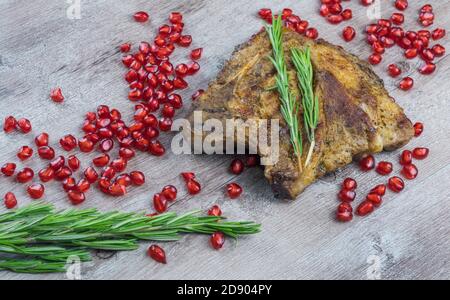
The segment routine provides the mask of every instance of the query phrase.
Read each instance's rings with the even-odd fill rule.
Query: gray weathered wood
[[[145,256],[145,242],[139,251],[114,254],[109,260],[98,254],[93,263],[82,266],[83,279],[294,279],[299,278],[366,279],[369,255],[377,255],[381,264],[381,277],[387,279],[450,278],[450,214],[450,162],[449,56],[438,59],[438,72],[430,76],[421,76],[416,70],[420,60],[407,61],[405,65],[416,81],[415,89],[406,93],[395,88],[397,81],[386,75],[385,69],[388,63],[405,61],[397,47],[385,55],[383,63],[374,69],[385,80],[387,88],[402,106],[413,121],[422,121],[427,125],[422,138],[413,140],[408,147],[426,146],[431,149],[430,159],[417,163],[421,175],[413,182],[408,182],[405,192],[398,195],[388,192],[383,207],[365,219],[357,218],[350,224],[338,224],[332,216],[338,203],[335,197],[339,184],[347,175],[356,178],[360,184],[358,200],[373,186],[387,180],[373,173],[363,174],[353,165],[320,180],[309,188],[293,204],[274,199],[260,169],[251,169],[236,178],[225,171],[232,157],[204,156],[175,156],[170,153],[161,159],[141,154],[129,164],[129,168],[144,170],[149,182],[143,187],[133,189],[124,199],[112,199],[92,190],[82,207],[98,207],[104,210],[151,210],[151,196],[167,183],[179,186],[179,199],[170,209],[181,213],[196,208],[205,209],[215,203],[220,204],[226,215],[233,219],[250,219],[263,223],[262,234],[241,239],[238,243],[228,240],[222,251],[212,251],[205,236],[190,236],[177,243],[163,244],[168,254],[169,265],[159,265]],[[258,9],[267,6],[276,10],[288,5],[319,30],[322,37],[336,43],[365,58],[370,52],[361,32],[352,43],[344,43],[339,34],[345,25],[333,26],[325,22],[317,13],[319,1],[261,1],[240,0],[144,1],[81,1],[81,20],[71,20],[66,17],[67,1],[45,0],[0,0],[0,118],[10,114],[31,119],[34,129],[32,135],[0,134],[0,163],[17,160],[14,155],[19,146],[32,143],[33,135],[43,131],[49,132],[56,149],[58,139],[66,133],[79,133],[83,114],[103,103],[119,108],[129,120],[132,112],[130,101],[126,100],[127,88],[122,78],[124,72],[117,47],[126,40],[135,43],[152,38],[157,27],[164,22],[170,11],[176,10],[184,13],[187,32],[194,36],[193,46],[204,47],[201,72],[189,81],[191,86],[183,95],[187,105],[179,115],[187,113],[190,95],[198,88],[205,88],[237,45],[246,40],[263,25],[255,16]],[[191,197],[186,194],[178,173],[189,170],[196,172],[204,188],[200,196]],[[2,176],[0,180],[0,196],[9,191],[16,193],[20,206],[29,202],[22,185]],[[436,26],[450,28],[449,1],[429,0],[436,12]],[[45,199],[61,208],[70,206],[63,191],[57,183],[48,184]],[[228,201],[224,195],[223,186],[234,179],[245,187],[245,194],[238,201]],[[360,32],[369,21],[362,6],[353,1],[347,5],[353,9],[354,18],[350,23]],[[39,275],[24,275],[0,272],[1,279],[63,279],[65,274]],[[411,1],[406,17],[413,30],[420,29],[416,21],[420,1]],[[48,99],[49,89],[61,85],[66,97],[64,104],[57,105]],[[151,22],[144,25],[133,22],[130,15],[139,10],[150,11]],[[382,1],[382,15],[387,18],[394,10],[390,1]],[[387,159],[396,162],[399,151],[377,155],[377,159]],[[37,170],[45,164],[37,158],[23,164]],[[187,51],[176,50],[175,61],[186,61]],[[439,41],[450,50],[449,38]],[[92,155],[82,155],[85,167]],[[167,145],[170,139],[167,135],[162,141]]]

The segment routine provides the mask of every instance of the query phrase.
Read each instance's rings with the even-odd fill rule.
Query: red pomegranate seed
[[[195,101],[199,98],[201,97],[201,96],[204,92],[204,90],[202,89],[200,89],[196,91],[191,97],[192,100]]]
[[[174,117],[175,113],[175,108],[169,103],[165,103],[161,111],[162,115],[166,118],[170,118]]]
[[[189,35],[184,35],[182,36],[181,36],[177,42],[180,46],[185,47],[189,47],[192,42],[192,37]]]
[[[350,9],[344,9],[341,14],[341,15],[343,18],[343,20],[348,20],[352,19],[352,10]]]
[[[418,50],[414,48],[410,48],[410,49],[405,50],[404,54],[407,59],[412,59],[416,57],[417,57],[418,53]]]
[[[390,190],[397,193],[401,192],[404,188],[404,181],[399,177],[395,176],[395,177],[390,178],[388,182],[388,186]]]
[[[370,194],[376,194],[380,196],[384,196],[386,191],[386,185],[382,184],[380,184],[373,188],[370,192]]]
[[[167,200],[164,195],[158,193],[154,195],[153,199],[153,203],[155,210],[159,213],[164,213],[167,209],[167,204],[168,204]]]
[[[433,52],[435,56],[439,57],[443,57],[441,56],[445,55],[446,50],[445,47],[439,44],[437,44],[432,47],[432,52]]]
[[[161,193],[168,201],[172,201],[176,200],[177,194],[177,188],[172,185],[168,185],[163,188]]]
[[[388,175],[393,172],[393,167],[392,163],[384,161],[380,162],[379,162],[376,168],[376,172],[383,176]]]
[[[220,232],[216,232],[212,234],[210,240],[211,244],[214,249],[218,250],[222,248],[225,241],[225,238],[223,233]]]
[[[232,199],[236,199],[237,198],[242,194],[243,190],[241,186],[239,184],[235,183],[229,183],[231,184],[227,184],[226,188],[228,196]]]
[[[104,177],[111,180],[116,174],[116,173],[115,169],[109,166],[109,167],[104,168],[102,173],[102,177]]]
[[[77,191],[73,190],[72,190],[68,192],[68,197],[70,201],[73,205],[78,205],[84,202],[85,200],[85,194],[82,192]]]
[[[424,127],[423,123],[419,122],[418,122],[414,124],[415,137],[418,137],[423,133]]]
[[[150,257],[157,262],[164,264],[168,263],[167,262],[166,259],[166,255],[163,249],[160,247],[156,245],[151,245],[153,246],[150,246],[147,252]]]
[[[77,144],[77,142],[76,138],[72,135],[69,134],[60,139],[60,144],[63,149],[67,151],[70,151],[76,148]]]
[[[336,217],[338,221],[343,222],[349,222],[353,219],[353,215],[351,211],[340,211],[338,210],[336,214]]]
[[[90,140],[85,137],[79,139],[78,144],[79,147],[81,152],[83,152],[87,153],[93,151],[94,147],[94,143]]]
[[[62,93],[62,92],[61,88],[58,87],[53,89],[50,92],[50,97],[54,102],[59,103],[63,102],[65,98],[64,97]]]
[[[195,179],[195,174],[191,172],[184,172],[180,174],[182,175],[182,176],[185,181],[188,181],[192,179]]]
[[[152,155],[157,156],[161,156],[165,154],[165,149],[163,145],[158,141],[157,140],[155,141],[151,141],[149,147],[149,151]]]
[[[37,147],[48,146],[49,140],[49,136],[48,134],[44,132],[35,137],[35,143]]]
[[[422,74],[427,75],[432,74],[436,69],[436,65],[433,63],[429,62],[425,64],[420,68],[419,67],[419,72]]]
[[[42,146],[38,148],[38,155],[43,159],[50,160],[54,158],[55,157],[55,153],[54,149],[48,146]]]
[[[342,188],[346,190],[353,191],[357,188],[357,184],[356,180],[355,180],[351,178],[347,178],[343,181]]]
[[[264,19],[271,18],[272,18],[272,13],[271,9],[265,8],[263,8],[259,10],[258,13],[259,16]]]
[[[50,167],[54,170],[56,171],[63,167],[65,163],[65,158],[63,156],[59,156],[51,162],[50,163]]]
[[[319,10],[320,15],[324,17],[326,17],[330,14],[330,10],[328,6],[329,5],[323,4],[322,4]]]
[[[326,17],[326,18],[329,23],[334,24],[338,24],[342,22],[343,20],[343,19],[342,15],[333,15],[331,14]]]
[[[193,62],[188,64],[188,73],[189,75],[193,75],[197,73],[200,69],[200,65],[196,62]],[[186,85],[187,87],[187,84]]]
[[[19,150],[17,154],[17,157],[21,160],[23,161],[28,159],[32,156],[33,152],[33,149],[28,146],[22,146]]]
[[[63,166],[63,167],[56,171],[55,174],[55,179],[61,181],[71,176],[72,175],[72,171],[67,166]]]
[[[11,209],[17,206],[17,200],[13,192],[7,192],[4,197],[4,202],[5,206],[7,209]]]
[[[1,171],[4,175],[9,177],[14,175],[16,168],[16,164],[14,163],[6,163],[1,167]]]
[[[355,191],[343,189],[338,193],[338,197],[341,201],[346,202],[351,202],[355,199],[356,195]]]
[[[222,212],[219,206],[217,205],[213,205],[208,211],[208,215],[210,216],[214,216],[219,217],[222,215]]]
[[[317,39],[319,35],[319,34],[316,28],[311,27],[307,29],[306,28],[305,35],[305,36],[311,39]]]
[[[349,42],[353,40],[356,34],[354,27],[348,26],[344,28],[343,33],[343,37],[345,41]]]
[[[406,179],[411,180],[415,179],[418,175],[418,171],[417,167],[413,164],[408,164],[410,165],[405,165],[402,170],[401,173]]]
[[[134,185],[139,186],[143,185],[145,182],[145,176],[142,172],[138,171],[131,171],[130,174],[131,180]]]
[[[434,54],[432,50],[430,49],[423,49],[421,53],[421,58],[425,61],[429,62],[434,60]]]
[[[193,60],[199,60],[201,57],[203,49],[202,48],[199,48],[192,50],[190,55]]]
[[[359,205],[356,211],[358,216],[366,216],[373,212],[374,210],[374,205],[371,201],[365,200]]]
[[[126,53],[130,51],[131,49],[131,44],[129,43],[125,43],[121,45],[120,46],[120,50],[122,53]]]
[[[430,149],[421,147],[422,148],[415,148],[412,152],[412,154],[415,159],[422,160],[428,157],[429,154],[429,150]]]
[[[259,165],[259,157],[256,155],[249,155],[246,160],[246,166],[250,168],[253,167],[257,167],[255,166]]]
[[[433,10],[433,9],[432,5],[428,4],[427,4],[423,6],[422,6],[420,10],[420,12],[432,12]]]
[[[177,89],[181,89],[179,90],[187,88],[188,86],[187,82],[182,78],[180,77],[175,77],[173,81],[174,88]]]
[[[97,167],[103,167],[105,166],[109,163],[110,159],[109,155],[107,154],[101,154],[101,155],[94,158],[93,160],[93,164]]]
[[[399,163],[404,166],[412,163],[412,152],[408,150],[404,150],[401,155],[400,158]]]
[[[393,23],[397,25],[400,25],[404,23],[404,15],[401,13],[393,13],[391,17],[392,24]]]
[[[114,147],[114,143],[112,139],[106,138],[108,139],[103,139],[100,143],[98,147],[99,151],[104,152],[108,152]]]
[[[395,3],[395,7],[399,10],[403,11],[404,9],[405,11],[408,6],[408,1],[406,0],[396,0]]]
[[[350,203],[346,202],[343,202],[339,204],[337,211],[338,213],[349,212],[353,212],[353,209]]]
[[[134,150],[127,148],[121,147],[119,150],[119,156],[127,160],[130,159],[135,156],[135,154]]]
[[[114,182],[109,186],[108,191],[107,191],[109,195],[116,197],[124,196],[127,192],[126,186],[118,182]]]
[[[125,173],[126,174],[122,174],[118,176],[117,176],[114,182],[124,186],[127,187],[131,186],[132,185],[132,181],[130,175]]]
[[[380,207],[383,201],[381,196],[379,194],[375,193],[371,193],[367,195],[366,200],[367,201],[372,202],[373,205],[378,208],[379,207]]]
[[[442,38],[446,35],[446,33],[445,29],[441,28],[439,28],[435,29],[432,33],[432,36],[433,40],[438,40]]]
[[[7,116],[4,121],[4,125],[3,128],[6,133],[9,133],[13,131],[17,128],[17,120],[12,116]]]
[[[390,76],[394,78],[400,75],[401,73],[401,69],[395,64],[390,64],[388,67],[388,72]]]
[[[375,168],[375,160],[373,156],[371,155],[367,155],[360,160],[359,164],[362,171],[369,171]]]
[[[201,192],[201,187],[200,183],[199,183],[194,179],[189,179],[186,184],[187,186],[188,193],[192,195],[195,195]]]
[[[382,56],[381,55],[377,53],[374,53],[370,55],[368,60],[370,64],[374,65],[378,65],[382,60]]]
[[[88,180],[84,178],[80,179],[76,186],[76,190],[83,193],[88,191],[90,187],[90,184]]]
[[[63,189],[67,192],[75,189],[76,187],[76,182],[74,178],[73,177],[69,177],[65,179],[62,182]]]
[[[45,187],[41,184],[37,183],[34,183],[27,187],[27,192],[32,199],[39,199],[43,196],[45,191]]]
[[[360,3],[364,6],[369,6],[374,3],[375,0],[360,0]]]
[[[148,21],[149,17],[148,13],[147,13],[143,11],[138,11],[140,12],[136,12],[133,16],[136,22],[144,22]]]
[[[414,83],[414,80],[410,77],[406,77],[402,79],[399,84],[399,88],[405,91],[409,90],[413,87]]]
[[[34,175],[34,171],[32,169],[28,168],[25,168],[23,169],[17,173],[16,178],[16,180],[20,183],[24,183],[28,182],[33,179]]]
[[[22,132],[23,133],[28,133],[32,130],[32,126],[30,121],[28,119],[22,118],[17,121],[17,124],[19,128]]]
[[[177,12],[171,12],[169,16],[169,21],[174,24],[178,24],[182,22],[182,18],[183,18],[181,13]]]
[[[121,157],[120,157],[113,160],[110,165],[116,172],[121,172],[125,170],[127,166],[127,160]]]
[[[92,167],[88,167],[84,172],[84,175],[88,182],[92,184],[96,182],[98,178],[98,174],[96,170]]]
[[[45,183],[53,179],[55,175],[55,171],[49,166],[48,167],[43,169],[38,172],[38,175],[41,181]]]
[[[230,167],[230,171],[234,174],[237,175],[241,174],[244,170],[244,163],[239,159],[234,159],[231,163]]]
[[[296,28],[296,32],[300,34],[304,34],[308,33],[310,36],[310,38],[317,38],[318,36],[318,32],[314,27],[312,30],[308,31],[308,27],[309,25],[308,21],[304,20],[302,20],[297,24]]]

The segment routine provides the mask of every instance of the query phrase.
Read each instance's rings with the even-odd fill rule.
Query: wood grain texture
[[[206,236],[187,236],[179,242],[165,244],[169,265],[158,265],[145,256],[146,242],[138,251],[108,255],[97,253],[93,262],[82,266],[83,279],[367,279],[368,256],[377,255],[381,263],[381,277],[385,279],[450,279],[450,180],[450,128],[449,87],[450,58],[446,56],[438,60],[438,71],[431,76],[421,76],[417,71],[419,60],[405,62],[400,50],[395,48],[385,55],[383,63],[374,69],[385,81],[387,88],[413,121],[423,121],[426,125],[425,134],[407,147],[426,146],[431,149],[430,159],[416,163],[420,169],[419,179],[407,183],[406,191],[400,194],[387,193],[383,207],[367,218],[356,218],[351,224],[339,224],[334,221],[333,214],[338,203],[335,197],[340,182],[349,175],[359,181],[358,202],[372,186],[387,180],[373,173],[362,174],[354,164],[320,180],[305,191],[296,202],[285,202],[274,199],[260,169],[247,170],[243,175],[236,177],[226,172],[231,156],[175,156],[170,153],[162,158],[140,155],[129,164],[129,170],[140,169],[147,175],[148,184],[132,190],[124,199],[111,199],[91,190],[83,207],[98,207],[103,210],[151,210],[150,198],[166,184],[176,184],[180,191],[179,200],[170,209],[182,213],[197,208],[206,209],[217,202],[231,219],[249,219],[263,223],[263,233],[243,238],[236,243],[228,239],[223,251],[211,251]],[[276,1],[225,0],[157,1],[132,0],[127,1],[111,0],[81,1],[81,20],[71,20],[66,17],[67,1],[51,0],[0,0],[0,118],[12,114],[30,119],[34,125],[33,133],[26,135],[0,133],[0,163],[15,161],[16,148],[31,143],[35,134],[46,130],[51,136],[51,143],[57,148],[58,139],[66,133],[80,134],[80,124],[85,113],[104,103],[123,111],[127,120],[131,119],[132,109],[128,99],[118,47],[124,41],[138,42],[151,39],[157,27],[164,22],[171,11],[184,12],[187,33],[194,37],[193,46],[204,46],[201,72],[190,80],[190,87],[183,95],[187,105],[179,115],[184,116],[189,108],[190,95],[198,88],[205,88],[237,45],[245,41],[261,27],[262,23],[254,16],[260,7],[269,7],[275,10],[290,6],[319,30],[321,36],[364,58],[371,52],[361,32],[369,21],[364,8],[354,1],[348,4],[353,10],[354,18],[350,23],[334,26],[326,23],[317,13],[319,1]],[[399,61],[416,80],[415,88],[407,93],[397,90],[396,81],[385,74],[386,65]],[[205,188],[199,197],[191,197],[186,194],[178,174],[183,171],[195,171]],[[435,7],[436,27],[450,28],[450,1],[428,0]],[[17,196],[21,206],[29,202],[22,185],[0,176],[0,195],[12,190]],[[48,184],[45,199],[62,208],[70,206],[63,191],[57,183]],[[244,196],[235,202],[224,198],[224,184],[237,180],[245,189]],[[64,279],[65,274],[27,275],[0,272],[0,279]],[[413,1],[405,14],[412,30],[420,29],[416,21],[420,1]],[[49,89],[55,86],[61,86],[67,99],[63,104],[57,105],[48,99]],[[352,43],[344,43],[340,36],[342,28],[351,24],[360,33]],[[150,11],[151,21],[144,25],[133,22],[130,15],[139,10]],[[384,18],[393,13],[392,1],[382,1],[381,11]],[[38,170],[45,164],[38,158],[22,164]],[[397,160],[399,152],[378,154],[377,159]],[[176,50],[174,61],[185,61],[188,51]],[[85,167],[92,155],[81,155]],[[450,50],[449,38],[439,41]],[[167,136],[161,140],[168,146],[171,136]]]

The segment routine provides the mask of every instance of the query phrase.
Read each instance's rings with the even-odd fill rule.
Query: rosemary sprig
[[[277,72],[276,81],[276,86],[280,96],[281,106],[281,112],[290,130],[290,139],[297,157],[300,171],[302,170],[301,163],[301,158],[303,151],[302,135],[300,131],[298,118],[299,104],[293,93],[289,88],[289,80],[284,55],[282,31],[282,24],[281,15],[277,18],[273,17],[272,26],[266,26],[266,30],[269,36],[273,52],[273,57],[269,57]]]
[[[220,231],[234,239],[241,235],[254,234],[260,231],[260,225],[252,222],[227,222],[221,217],[199,215],[200,210],[179,216],[175,213],[168,213],[152,217],[134,213],[122,212],[99,212],[95,209],[55,211],[53,205],[40,203],[34,203],[27,206],[0,215],[0,253],[4,253],[6,257],[0,256],[0,270],[7,270],[18,272],[41,273],[64,271],[64,264],[70,256],[77,256],[82,261],[89,261],[91,257],[89,251],[95,249],[121,251],[127,251],[137,249],[139,240],[163,241],[174,241],[180,239],[182,233],[190,233],[209,234]]]
[[[311,60],[309,47],[302,51],[296,48],[291,49],[292,59],[297,72],[298,84],[302,96],[302,100],[304,123],[306,134],[310,143],[308,154],[305,163],[305,167],[309,164],[315,145],[315,131],[317,127],[319,116],[319,103],[317,95],[314,95],[313,86],[314,75]]]

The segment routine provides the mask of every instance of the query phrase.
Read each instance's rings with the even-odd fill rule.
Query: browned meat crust
[[[210,84],[208,89],[194,105],[193,110],[202,110],[204,119],[215,118],[223,120],[232,118],[237,119],[279,119],[282,126],[280,134],[280,159],[277,164],[265,167],[265,175],[272,186],[276,197],[295,199],[304,189],[318,178],[352,162],[354,158],[364,154],[396,149],[408,143],[413,136],[413,128],[410,121],[384,88],[383,81],[373,72],[368,64],[339,47],[322,40],[313,41],[287,30],[284,35],[286,58],[290,58],[288,51],[293,47],[303,48],[306,44],[310,47],[315,76],[315,93],[319,96],[320,108],[320,122],[316,132],[316,143],[311,163],[300,173],[289,139],[289,134],[279,110],[280,105],[277,92],[272,89],[275,81],[275,70],[267,57],[271,54],[271,47],[265,32],[261,32],[252,37],[250,41],[238,47],[217,78]],[[298,94],[296,78],[290,59],[288,59],[291,87]],[[301,159],[306,160],[306,152]]]

